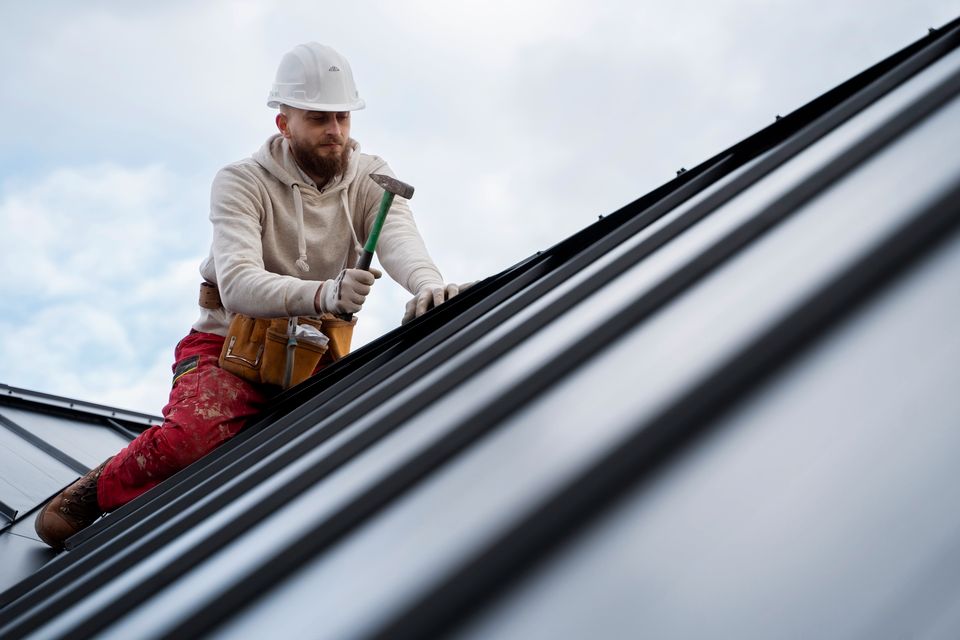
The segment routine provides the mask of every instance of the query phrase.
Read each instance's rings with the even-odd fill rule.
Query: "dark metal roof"
[[[36,509],[53,495],[124,446],[138,433],[152,424],[159,424],[159,418],[16,388],[0,383],[0,568],[0,590],[10,587],[36,571],[54,555],[35,535],[32,522]]]
[[[69,541],[67,551],[0,596],[0,635],[7,637],[431,637],[441,634],[465,637],[955,637],[960,631],[960,517],[951,497],[960,475],[953,453],[960,448],[960,336],[960,153],[960,28],[955,21],[571,238],[483,282],[454,301],[369,345],[277,400],[264,418],[208,457]]]

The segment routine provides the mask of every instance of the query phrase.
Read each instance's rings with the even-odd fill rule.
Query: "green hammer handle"
[[[379,210],[374,222],[371,232],[355,267],[356,269],[369,270],[378,241],[385,219],[394,199],[394,194],[388,191],[384,191],[381,201]],[[352,320],[352,314],[343,314],[339,317],[346,321]]]
[[[384,191],[381,201],[380,207],[369,236],[357,264],[356,268],[361,269],[368,270],[370,266],[372,258],[376,248],[385,219],[394,199],[394,194],[388,191]]]

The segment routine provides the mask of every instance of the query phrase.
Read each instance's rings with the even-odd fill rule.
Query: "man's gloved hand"
[[[318,312],[339,315],[356,313],[360,310],[376,279],[382,277],[382,271],[372,267],[368,270],[356,269],[351,268],[343,270],[336,279],[325,281],[315,294],[315,306]]]
[[[416,295],[406,304],[404,316],[401,323],[404,324],[422,315],[431,309],[454,297],[474,285],[477,281],[460,285],[453,283],[444,284],[440,283],[433,283],[422,286]]]

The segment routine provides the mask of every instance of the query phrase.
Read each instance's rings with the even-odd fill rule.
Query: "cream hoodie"
[[[229,165],[218,172],[212,184],[210,218],[214,228],[210,254],[199,266],[204,280],[218,285],[224,308],[215,310],[202,309],[194,330],[225,335],[233,312],[258,317],[280,317],[316,314],[313,300],[322,281],[335,278],[343,268],[354,266],[373,224],[384,191],[368,177],[372,172],[395,176],[385,161],[376,156],[360,153],[359,143],[351,139],[348,163],[342,175],[321,191],[297,166],[285,139],[278,134],[268,139],[261,149],[251,157]],[[442,276],[429,256],[414,221],[407,200],[397,196],[387,216],[376,251],[380,264],[394,280],[413,294],[426,285],[443,286]]]

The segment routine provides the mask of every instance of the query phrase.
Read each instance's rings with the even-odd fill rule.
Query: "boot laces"
[[[97,501],[97,485],[99,477],[106,463],[104,463],[95,470],[89,473],[79,480],[74,486],[69,489],[61,502],[60,512],[78,522],[93,521],[102,514]]]

